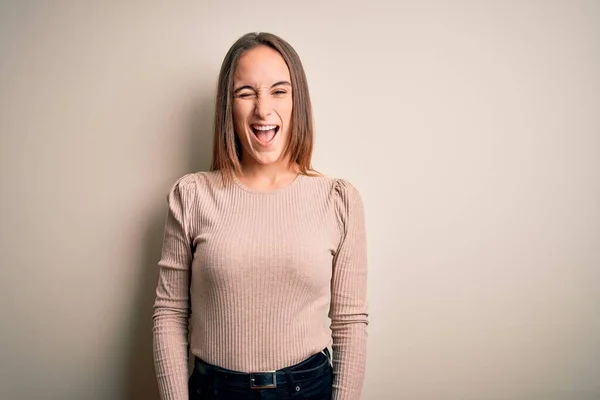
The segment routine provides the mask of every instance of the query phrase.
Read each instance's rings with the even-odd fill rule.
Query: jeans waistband
[[[203,376],[213,378],[217,384],[223,384],[242,387],[247,387],[251,389],[270,389],[285,385],[290,381],[297,382],[313,379],[327,372],[330,367],[330,355],[328,349],[324,349],[324,351],[316,354],[303,361],[298,364],[275,371],[246,373],[228,370],[209,364],[198,358],[195,358],[195,371]],[[318,359],[323,359],[317,366],[313,366]],[[305,364],[308,369],[302,368]]]

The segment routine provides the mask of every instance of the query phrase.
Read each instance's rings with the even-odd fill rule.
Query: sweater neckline
[[[236,185],[241,189],[247,192],[255,194],[264,195],[271,195],[286,192],[290,190],[297,185],[302,178],[303,174],[299,172],[294,179],[290,182],[284,186],[276,189],[266,190],[254,189],[247,186],[240,181],[236,174],[233,174],[233,180]]]

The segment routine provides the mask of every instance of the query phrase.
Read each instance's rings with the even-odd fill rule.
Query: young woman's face
[[[242,158],[244,163],[249,163],[271,164],[279,161],[285,146],[288,140],[293,103],[291,82],[289,70],[284,60],[278,52],[266,46],[258,46],[246,52],[239,60],[234,74],[233,97],[233,114],[235,131],[242,145]]]

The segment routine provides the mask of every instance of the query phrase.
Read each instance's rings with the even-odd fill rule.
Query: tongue
[[[268,142],[272,140],[275,135],[275,129],[270,129],[272,130],[264,131],[255,131],[256,137],[257,137],[259,141],[267,143]]]

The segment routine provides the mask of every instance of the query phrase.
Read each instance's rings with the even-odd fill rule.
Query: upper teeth
[[[264,131],[274,129],[278,126],[273,125],[267,126],[259,126],[255,125],[254,128],[254,129],[258,130],[262,130]]]

